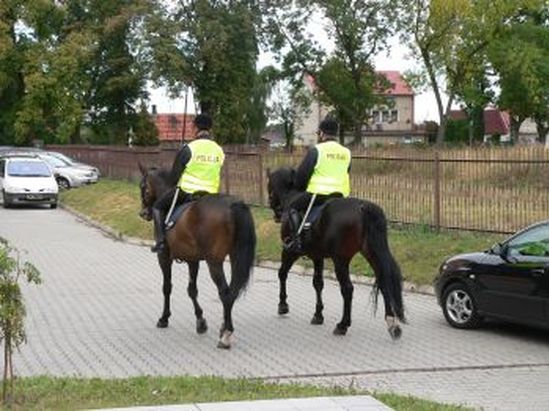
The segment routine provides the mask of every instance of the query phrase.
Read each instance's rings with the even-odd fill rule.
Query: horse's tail
[[[235,225],[234,242],[230,255],[231,268],[232,272],[230,286],[231,293],[237,298],[241,292],[245,289],[249,281],[255,257],[256,243],[256,237],[253,217],[248,206],[242,202],[238,201],[231,204],[231,210]]]
[[[377,300],[380,289],[385,291],[384,298],[388,299],[388,303],[395,314],[403,323],[405,319],[402,295],[402,277],[400,269],[389,248],[387,232],[387,221],[383,210],[378,206],[372,203],[367,203],[363,208],[366,239],[368,249],[377,264],[376,279],[374,286],[375,305],[377,306]]]

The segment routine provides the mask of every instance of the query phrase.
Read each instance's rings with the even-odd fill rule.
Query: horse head
[[[295,172],[294,168],[284,167],[268,173],[268,186],[269,204],[274,213],[274,218],[277,223],[281,222],[281,220],[286,200],[294,189]]]
[[[139,166],[142,176],[140,182],[141,209],[139,213],[139,216],[147,221],[152,221],[152,209],[153,205],[156,200],[156,191],[154,188],[154,177],[155,168],[148,168],[144,167],[140,162]]]

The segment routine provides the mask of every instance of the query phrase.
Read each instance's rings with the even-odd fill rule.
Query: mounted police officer
[[[176,187],[168,191],[156,201],[153,207],[153,216],[155,228],[155,238],[156,244],[150,249],[154,252],[162,252],[165,248],[165,221],[168,210],[205,194],[218,193],[220,188],[221,171],[225,156],[222,148],[213,139],[210,133],[212,125],[212,120],[207,114],[200,114],[195,117],[194,122],[197,132],[195,139],[181,148],[177,154],[171,169],[171,180]]]
[[[294,185],[296,189],[303,192],[291,201],[288,211],[292,236],[284,241],[284,248],[289,251],[302,252],[302,245],[299,231],[302,217],[306,210],[315,205],[321,205],[331,198],[346,197],[350,194],[350,181],[349,176],[351,157],[350,150],[338,143],[337,138],[339,125],[335,120],[328,118],[320,123],[317,133],[320,142],[308,151],[297,170]]]

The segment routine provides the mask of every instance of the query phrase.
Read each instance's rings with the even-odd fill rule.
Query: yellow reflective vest
[[[207,139],[198,139],[189,143],[188,146],[191,152],[191,159],[186,165],[185,169],[180,178],[177,186],[182,190],[188,193],[202,192],[213,193],[218,193],[220,188],[221,170],[224,160],[224,153],[221,147],[215,141]]]
[[[307,192],[315,194],[328,195],[334,193],[340,193],[347,197],[350,193],[349,169],[351,158],[350,150],[334,141],[329,141],[323,143],[317,144],[316,147],[318,154],[317,162],[307,187]]]

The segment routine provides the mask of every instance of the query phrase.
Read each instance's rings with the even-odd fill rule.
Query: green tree
[[[148,113],[146,104],[142,102],[140,109],[135,115],[135,119],[132,120],[133,125],[132,129],[133,135],[133,139],[132,144],[139,146],[151,146],[159,144],[158,131],[151,114]]]
[[[285,139],[285,147],[287,151],[292,151],[295,137],[295,129],[303,117],[308,114],[309,106],[311,102],[311,96],[305,90],[302,84],[292,85],[281,74],[274,86],[272,94],[268,108],[269,118],[272,123],[280,125]]]
[[[100,0],[91,0],[89,6],[89,14],[85,19],[85,23],[94,34],[97,44],[89,69],[91,81],[90,88],[88,93],[89,123],[96,134],[97,142],[122,144],[126,142],[128,131],[133,126],[132,121],[135,117],[135,105],[138,99],[146,98],[145,87],[146,76],[143,68],[136,56],[136,50],[140,49],[141,37],[135,34],[141,33],[134,27],[142,22],[144,16],[148,14],[153,4],[144,0],[132,2],[125,0],[112,0],[107,2]]]
[[[27,283],[41,284],[41,281],[39,272],[34,265],[28,262],[21,263],[20,258],[20,253],[15,249],[9,246],[8,242],[4,239],[0,237],[0,340],[4,346],[4,360],[3,385],[2,397],[4,404],[10,404],[13,396],[13,385],[14,379],[12,358],[13,350],[20,346],[26,339],[24,327],[24,320],[26,313],[24,302],[20,287],[20,282],[23,278]]]
[[[361,142],[363,125],[367,122],[369,109],[380,103],[380,92],[388,87],[384,78],[376,75],[372,62],[373,56],[385,48],[388,37],[391,33],[394,8],[390,1],[378,0],[363,1],[349,0],[299,0],[296,5],[292,2],[285,2],[281,10],[275,10],[269,1],[266,7],[269,14],[267,27],[271,30],[273,49],[279,49],[284,45],[282,61],[289,77],[300,81],[300,74],[311,74],[315,78],[317,89],[317,98],[333,109],[341,124],[352,129],[355,143]],[[326,19],[326,34],[336,47],[331,54],[311,36],[307,30],[313,15],[302,10],[316,10]]]
[[[435,94],[440,124],[437,137],[437,143],[443,142],[449,112],[458,95],[466,96],[471,91],[471,85],[478,84],[478,65],[482,64],[487,48],[497,39],[510,20],[518,16],[526,9],[536,8],[541,2],[537,0],[480,0],[476,1],[466,0],[402,0],[399,9],[399,22],[401,38],[421,60],[421,67],[413,77],[416,81],[416,86],[421,85],[430,87]],[[446,105],[443,100],[445,92],[447,96]]]
[[[148,23],[149,51],[156,67],[151,71],[158,83],[167,85],[174,95],[178,95],[186,87],[193,87],[201,112],[210,114],[214,120],[214,132],[219,142],[245,142],[258,118],[253,106],[261,98],[259,90],[263,87],[256,71],[256,63],[259,52],[257,28],[259,23],[259,15],[252,1],[241,0],[228,2],[224,1],[197,0],[189,2],[182,2],[171,12],[165,9],[157,13]]]
[[[501,37],[489,49],[489,58],[498,76],[498,83],[500,90],[498,98],[498,103],[501,108],[509,111],[511,120],[511,137],[513,142],[517,140],[520,127],[526,118],[531,117],[537,121],[540,140],[544,143],[547,132],[547,123],[549,119],[549,32],[548,13],[547,6],[536,11],[528,11],[512,22],[502,33]]]

